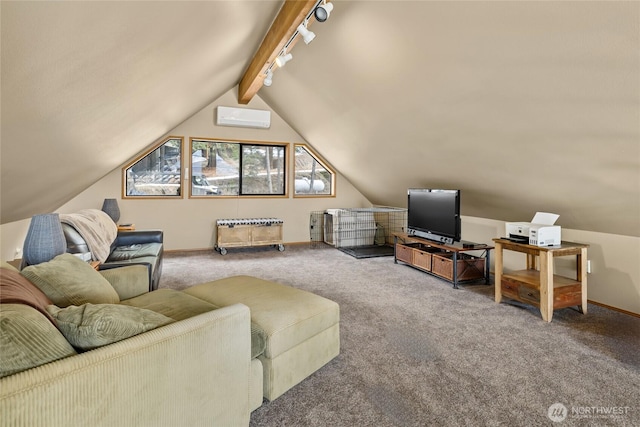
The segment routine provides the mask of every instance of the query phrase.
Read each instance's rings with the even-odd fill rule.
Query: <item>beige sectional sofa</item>
[[[181,291],[162,289],[149,292],[148,273],[144,266],[130,266],[97,272],[71,254],[63,254],[48,263],[27,267],[16,276],[16,270],[5,264],[0,269],[3,286],[11,278],[36,284],[28,299],[41,289],[50,304],[2,300],[0,307],[0,425],[65,425],[212,425],[235,426],[248,425],[251,411],[263,404],[263,398],[274,400],[339,354],[339,306],[332,301],[298,289],[248,276],[239,276],[206,283]],[[134,329],[132,336],[124,338],[117,334],[128,329]],[[108,285],[114,292],[95,292]],[[50,277],[58,269],[60,280]],[[68,288],[62,292],[52,291],[54,287]],[[9,355],[7,343],[15,344]],[[68,283],[81,282],[76,289]],[[86,281],[96,281],[87,289]]]

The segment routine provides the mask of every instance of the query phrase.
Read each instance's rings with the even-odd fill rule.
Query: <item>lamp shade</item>
[[[116,224],[120,218],[120,212],[117,200],[112,198],[109,198],[104,200],[101,210],[109,215]]]
[[[25,266],[39,264],[50,260],[57,256],[66,252],[67,246],[59,216],[56,212],[47,214],[36,215],[32,217],[23,247],[23,258],[22,265]]]

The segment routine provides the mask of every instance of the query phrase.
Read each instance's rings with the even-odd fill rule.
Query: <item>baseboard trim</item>
[[[215,249],[212,247],[208,247],[206,248],[200,248],[180,249],[164,250],[165,253],[186,253],[197,252],[210,251],[215,252]],[[311,242],[286,242],[282,244],[286,246],[290,246],[309,245]],[[241,247],[237,247],[242,249],[251,248],[252,246],[243,246]],[[253,247],[259,248],[265,246],[255,246]],[[322,242],[314,242],[312,243],[324,243]]]
[[[588,303],[596,305],[615,311],[635,317],[640,318],[640,314],[622,309],[612,306],[598,302],[592,300],[588,300]]]

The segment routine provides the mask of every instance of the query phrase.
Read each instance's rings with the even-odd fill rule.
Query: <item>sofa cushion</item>
[[[20,273],[45,293],[56,306],[63,307],[74,305],[81,305],[86,303],[103,304],[119,303],[119,297],[116,291],[104,277],[90,265],[71,254],[66,253],[57,256],[48,262],[26,267]]]
[[[113,343],[173,322],[174,320],[153,311],[130,306],[115,304],[84,304],[80,306],[69,306],[65,308],[60,308],[53,305],[49,306],[48,310],[57,321],[58,327],[69,342],[78,349],[88,350]]]
[[[0,308],[0,359],[0,377],[11,375],[62,358],[77,354],[57,328],[43,315],[35,309],[27,305],[21,304],[2,304]]]
[[[339,307],[337,303],[309,292],[281,284],[249,276],[235,276],[201,284],[185,289],[184,292],[208,302],[222,307],[238,303],[246,305],[251,309],[251,320],[263,330],[268,337],[264,355],[270,358],[274,358],[299,344],[339,323]]]
[[[121,301],[121,305],[127,305],[135,307],[147,309],[164,315],[178,321],[220,308],[216,306],[191,296],[179,291],[168,289],[160,289],[155,291],[146,293],[133,298]]]
[[[16,270],[12,270],[2,267],[0,270],[0,304],[25,304],[34,308],[40,312],[50,320],[55,326],[55,322],[46,309],[52,302],[42,291],[29,281]]]
[[[102,276],[109,281],[118,294],[121,300],[128,299],[149,292],[149,283],[148,268],[144,265],[134,264],[115,268],[103,269],[99,271]]]
[[[122,261],[145,257],[158,257],[161,253],[163,249],[163,243],[141,243],[139,244],[134,244],[126,246],[119,246],[114,249],[108,257],[108,261]]]
[[[126,300],[121,301],[121,305],[130,305],[136,307],[148,309],[162,314],[176,320],[181,320],[219,308],[219,307],[203,300],[192,296],[180,291],[168,289],[161,289]],[[251,325],[251,353],[252,359],[263,353],[266,347],[267,335],[261,328],[252,322]]]

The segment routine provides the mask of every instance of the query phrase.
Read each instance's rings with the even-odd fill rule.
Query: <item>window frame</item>
[[[145,199],[165,199],[174,200],[184,198],[184,160],[183,156],[184,150],[184,136],[168,136],[163,138],[149,148],[143,151],[132,160],[122,167],[121,171],[122,177],[122,199],[136,200]],[[146,157],[150,155],[155,151],[171,140],[178,140],[179,155],[178,174],[179,174],[178,187],[178,194],[172,195],[160,195],[146,194],[140,195],[132,194],[128,194],[127,188],[128,180],[128,170],[134,166]]]
[[[192,172],[188,175],[189,183],[189,198],[200,199],[242,198],[289,198],[289,175],[290,171],[289,160],[290,143],[286,142],[263,141],[251,140],[243,140],[224,138],[196,137],[189,137],[189,170],[193,172],[193,160],[192,156],[194,148],[194,142],[208,142],[214,144],[218,143],[227,144],[238,144],[238,150],[239,160],[238,169],[238,194],[212,194],[206,195],[193,194]],[[243,165],[242,161],[243,147],[247,146],[266,146],[282,148],[284,150],[282,158],[284,163],[283,168],[283,194],[242,194],[242,187]]]
[[[292,193],[294,198],[336,198],[336,170],[332,167],[310,146],[304,143],[295,143],[292,154],[293,158],[292,165],[293,163],[292,171],[293,177],[292,181],[293,189]],[[296,165],[295,156],[298,147],[302,148],[331,175],[330,186],[331,184],[331,189],[330,194],[310,194],[296,193],[295,188],[295,182],[297,173],[296,170]]]

